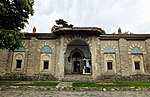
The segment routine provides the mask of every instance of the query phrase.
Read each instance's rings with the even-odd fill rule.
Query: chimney
[[[36,26],[35,28],[34,26],[33,31],[32,33],[36,33]]]
[[[121,29],[119,26],[118,33],[118,34],[122,34]]]

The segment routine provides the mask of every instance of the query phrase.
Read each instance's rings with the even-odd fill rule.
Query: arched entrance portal
[[[91,62],[91,54],[89,48],[89,47],[85,41],[81,39],[75,39],[71,41],[67,46],[67,48],[65,54],[65,64],[64,68],[65,74],[91,74],[92,65]]]

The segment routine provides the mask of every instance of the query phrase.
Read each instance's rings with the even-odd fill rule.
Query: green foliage
[[[133,32],[126,31],[122,34],[133,34]]]
[[[105,30],[102,30],[102,33],[105,34],[106,34]]]
[[[57,20],[55,21],[57,25],[61,25],[61,27],[71,27],[72,29],[73,25],[72,24],[68,25],[68,23],[62,19]]]
[[[3,81],[5,82],[0,82],[0,86],[51,86],[51,87],[59,85],[58,84],[58,82],[29,82],[31,81],[21,82],[22,81],[18,82],[8,81]]]
[[[0,19],[1,17],[0,22],[0,49],[5,49],[14,50],[15,48],[19,48],[21,45],[21,40],[23,36],[23,34],[19,31],[24,28],[26,23],[28,23],[27,19],[29,18],[29,15],[33,15],[34,12],[33,7],[34,1],[32,0],[0,0]]]
[[[0,3],[0,15],[1,19],[0,24],[0,29],[4,28],[2,29],[13,30],[20,30],[24,28],[25,27],[25,23],[28,23],[27,19],[29,18],[29,14],[33,15],[33,11],[34,12],[32,7],[34,2],[32,1],[34,0],[1,0]]]
[[[0,33],[1,38],[0,41],[0,48],[3,49],[16,50],[14,49],[18,48],[22,46],[22,43],[23,33],[17,32],[19,31],[9,30],[2,30],[1,28]]]
[[[72,86],[77,87],[133,87],[131,86],[136,87],[150,87],[150,82],[77,82],[72,84],[74,85]]]
[[[114,31],[112,34],[116,34]]]
[[[133,32],[125,31],[125,32],[121,34],[133,34]],[[116,34],[114,31],[112,34]]]

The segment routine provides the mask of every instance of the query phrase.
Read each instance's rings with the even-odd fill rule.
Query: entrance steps
[[[59,88],[62,87],[60,88],[65,87],[72,87],[72,82],[61,82],[55,87],[57,88]]]
[[[77,81],[84,82],[89,82],[93,81],[93,79],[91,75],[87,75],[75,74],[68,74],[67,76],[66,74],[62,80],[62,81],[75,82],[79,82]]]

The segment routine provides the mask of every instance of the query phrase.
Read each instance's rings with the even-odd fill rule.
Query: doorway
[[[74,67],[73,72],[76,73],[80,73],[80,65],[81,65],[79,61],[74,61]]]
[[[83,54],[80,50],[80,53],[78,49],[74,50],[76,51],[73,51],[72,58],[73,59],[72,62],[73,67],[72,65],[73,69],[73,73],[81,73],[81,71],[82,67],[83,67],[81,63],[82,63],[83,55]]]

